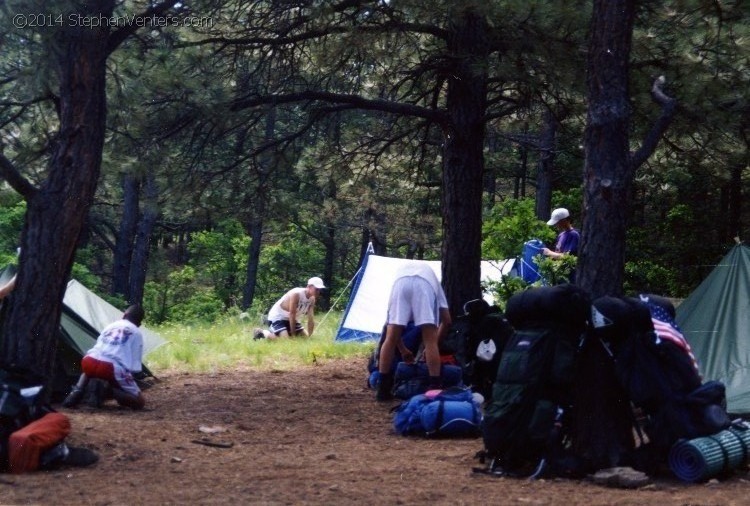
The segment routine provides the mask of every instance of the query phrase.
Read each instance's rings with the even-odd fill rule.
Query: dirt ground
[[[159,383],[147,391],[148,410],[136,413],[109,403],[97,411],[87,406],[63,411],[70,416],[73,428],[68,444],[94,449],[101,459],[92,467],[0,476],[0,504],[108,505],[129,504],[360,504],[365,505],[460,504],[717,505],[747,504],[750,477],[745,469],[722,481],[693,485],[665,477],[637,490],[609,488],[583,480],[524,480],[492,477],[471,472],[479,464],[474,455],[482,448],[481,439],[441,440],[401,437],[392,432],[390,408],[394,405],[375,403],[372,391],[365,389],[365,362],[334,360],[288,372],[265,372],[246,370],[215,374],[162,374]]]

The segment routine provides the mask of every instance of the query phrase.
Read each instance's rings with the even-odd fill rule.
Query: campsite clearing
[[[62,410],[71,417],[73,430],[68,443],[95,449],[101,460],[92,467],[2,476],[2,504],[358,504],[600,504],[721,505],[746,504],[749,476],[746,469],[720,481],[689,486],[667,476],[636,491],[608,488],[585,481],[541,480],[533,482],[472,474],[472,466],[480,466],[474,455],[481,447],[481,439],[435,440],[402,437],[392,434],[390,404],[377,404],[365,386],[366,371],[364,360],[318,360],[318,364],[289,371],[242,370],[213,374],[156,373],[162,381],[146,392],[150,408],[142,413],[123,410],[110,403],[98,411],[85,406],[75,410]]]

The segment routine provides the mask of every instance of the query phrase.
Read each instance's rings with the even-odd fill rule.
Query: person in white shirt
[[[314,319],[315,304],[320,291],[326,288],[320,277],[313,277],[308,280],[306,287],[293,288],[284,294],[273,306],[269,312],[268,317],[270,324],[269,330],[255,329],[254,334],[255,339],[284,337],[302,335],[309,337],[313,334],[315,324]],[[307,319],[305,329],[300,320],[304,315]]]
[[[95,378],[109,383],[114,399],[121,405],[135,409],[143,409],[145,400],[132,374],[142,372],[143,338],[139,328],[144,317],[144,309],[137,303],[127,308],[121,319],[114,322],[104,328],[98,337],[95,345],[84,356],[81,363],[82,374],[70,393],[63,402],[63,406],[73,408],[82,400],[88,381]]]
[[[406,264],[398,269],[395,282],[392,287],[388,306],[385,339],[380,349],[379,362],[380,381],[376,395],[377,401],[386,401],[392,399],[393,378],[392,365],[397,347],[405,361],[413,361],[414,357],[402,341],[402,334],[406,326],[410,321],[421,328],[423,347],[429,374],[429,388],[441,388],[441,364],[439,350],[439,341],[447,334],[452,322],[445,294],[433,270],[426,262],[419,261]]]

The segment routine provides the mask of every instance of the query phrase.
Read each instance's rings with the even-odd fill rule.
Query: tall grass
[[[156,376],[161,372],[214,372],[242,368],[254,368],[268,370],[289,370],[305,365],[333,358],[366,358],[373,350],[375,343],[345,343],[333,341],[339,325],[341,313],[332,312],[326,315],[316,315],[316,326],[313,336],[309,338],[299,337],[270,340],[266,339],[253,340],[253,331],[259,324],[260,318],[247,317],[246,315],[229,317],[223,322],[210,325],[172,325],[153,328],[168,342],[146,356],[143,361]]]

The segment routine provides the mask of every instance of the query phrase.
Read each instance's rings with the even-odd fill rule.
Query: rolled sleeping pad
[[[427,435],[435,436],[462,437],[479,436],[482,417],[481,410],[473,401],[447,401],[435,401],[425,405],[421,412],[421,422]]]
[[[750,456],[750,430],[745,427],[738,428],[731,427],[712,435],[678,442],[671,448],[668,458],[670,469],[681,480],[694,483],[705,481],[723,472],[734,470],[747,463]]]

